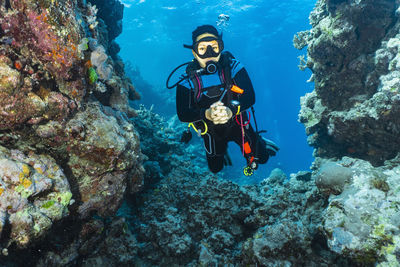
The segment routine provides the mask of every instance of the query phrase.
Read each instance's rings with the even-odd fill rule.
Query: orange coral
[[[18,60],[17,59],[14,63],[14,66],[17,70],[21,70],[23,67],[22,63]]]
[[[71,93],[71,96],[75,98],[78,96],[78,92],[76,88],[74,88]]]

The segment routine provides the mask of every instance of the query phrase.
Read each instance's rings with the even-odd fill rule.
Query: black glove
[[[192,134],[190,130],[188,128],[188,130],[183,132],[181,137],[180,142],[182,142],[186,144],[189,143],[189,142],[192,138]]]

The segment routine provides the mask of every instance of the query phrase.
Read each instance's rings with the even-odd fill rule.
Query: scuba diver
[[[217,29],[211,25],[203,25],[196,28],[192,33],[192,45],[183,46],[192,50],[194,60],[183,64],[174,69],[167,80],[167,86],[170,89],[176,86],[176,102],[177,114],[180,121],[189,123],[189,128],[183,133],[181,141],[188,143],[192,136],[190,130],[191,125],[203,139],[209,169],[214,173],[221,171],[225,165],[231,165],[231,161],[227,152],[228,142],[233,141],[240,146],[243,155],[246,159],[247,165],[244,169],[244,175],[252,175],[258,164],[263,164],[267,162],[270,156],[274,156],[279,149],[275,143],[260,136],[260,133],[266,131],[258,131],[255,119],[256,132],[250,124],[251,114],[247,109],[251,109],[254,117],[255,94],[251,81],[245,68],[230,52],[224,51],[224,44],[222,40],[222,34],[219,34]],[[186,64],[186,72],[177,83],[172,86],[168,85],[169,80],[174,72]]]

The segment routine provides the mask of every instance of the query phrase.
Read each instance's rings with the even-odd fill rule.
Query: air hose
[[[170,86],[169,85],[169,81],[172,76],[177,70],[183,66],[190,64],[192,62],[188,62],[184,63],[175,68],[170,74],[167,79],[166,83],[166,87],[169,89],[170,89],[174,88],[177,84],[181,82],[185,79],[189,77],[186,75],[182,75],[178,82],[177,81],[174,85]]]
[[[202,121],[204,124],[205,129],[204,132],[202,132],[195,127],[193,123],[189,123],[188,127],[191,128],[189,127],[193,127],[193,128],[197,133],[201,135],[205,135],[208,131],[208,127],[206,123],[207,122]]]

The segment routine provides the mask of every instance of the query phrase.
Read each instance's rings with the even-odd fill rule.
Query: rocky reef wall
[[[312,167],[314,180],[321,193],[327,197],[328,205],[324,211],[320,229],[327,239],[327,244],[330,250],[352,259],[362,266],[400,266],[400,251],[399,246],[400,230],[398,220],[400,212],[399,192],[400,112],[399,54],[400,50],[400,2],[392,0],[376,0],[347,1],[319,0],[310,16],[312,29],[298,33],[294,38],[294,46],[300,50],[307,46],[307,55],[301,58],[300,69],[309,68],[312,72],[311,80],[315,85],[315,90],[301,98],[301,108],[299,119],[305,126],[309,144],[315,147],[314,153],[316,159]]]
[[[398,1],[386,0],[388,1],[318,1],[317,6],[310,16],[311,30],[299,33],[294,39],[296,47],[300,49],[307,45],[307,59],[303,67],[311,69],[312,73],[311,81],[315,83],[315,90],[301,99],[301,106],[300,121],[305,125],[309,143],[316,148],[314,155],[324,157],[340,157],[344,155],[368,160],[375,166],[382,165],[384,161],[395,157],[400,150],[399,133],[399,81],[398,77],[399,31],[400,24],[399,20]]]
[[[115,214],[122,202],[125,192],[137,192],[143,183],[142,157],[138,135],[130,118],[137,115],[128,102],[139,97],[129,79],[125,76],[123,63],[117,55],[119,48],[113,40],[120,32],[123,7],[119,1],[87,2],[83,0],[44,0],[38,1],[14,0],[0,2],[0,238],[0,249],[5,256],[13,250],[32,247],[48,236],[49,231],[66,220],[79,228],[87,220],[96,214],[103,217]]]

